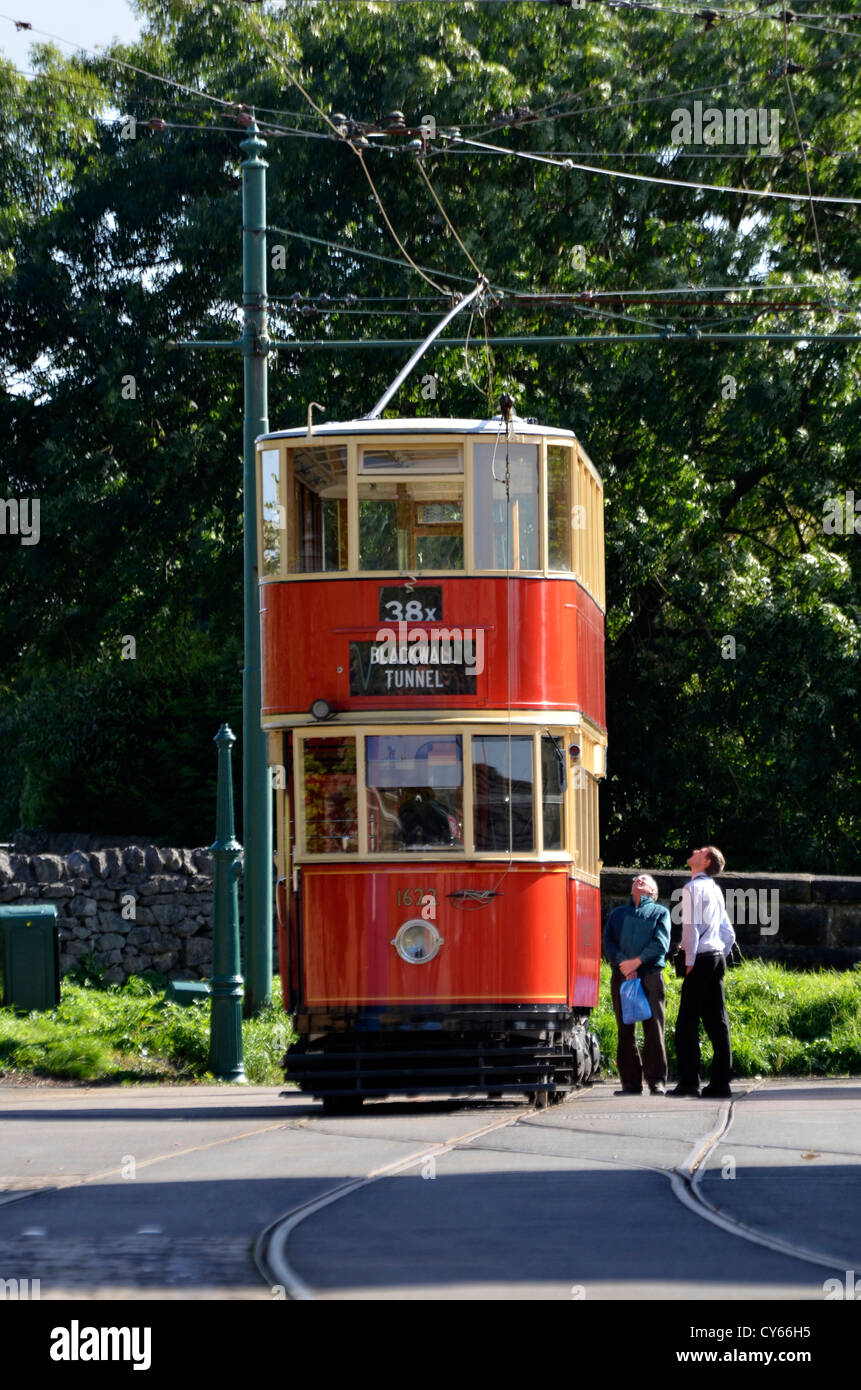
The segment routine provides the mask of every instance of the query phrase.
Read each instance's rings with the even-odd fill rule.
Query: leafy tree
[[[43,540],[27,548],[3,539],[0,718],[13,750],[3,823],[22,815],[68,827],[75,803],[26,777],[18,730],[63,673],[94,672],[127,633],[138,636],[139,679],[160,679],[178,633],[192,634],[222,702],[236,689],[223,652],[238,650],[240,563],[239,380],[230,355],[170,349],[169,338],[234,336],[240,274],[236,115],[212,95],[255,106],[268,133],[270,220],[270,249],[286,246],[269,278],[278,337],[418,337],[475,272],[445,220],[494,287],[594,297],[578,303],[496,297],[472,320],[470,353],[438,346],[426,360],[440,385],[428,401],[414,376],[389,413],[483,414],[505,388],[523,413],[576,429],[605,478],[608,580],[608,717],[612,762],[602,810],[606,861],[676,862],[691,840],[716,840],[734,867],[854,870],[861,809],[858,763],[859,549],[857,535],[823,530],[827,502],[861,487],[856,349],[847,343],[703,342],[707,330],[854,332],[861,256],[855,207],[758,198],[762,190],[859,197],[856,46],[833,25],[787,27],[765,13],[715,22],[666,12],[546,5],[289,3],[283,6],[140,1],[147,28],[140,43],[112,56],[180,81],[200,98],[104,60],[82,63],[40,49],[41,120],[23,149],[0,137],[0,177],[12,195],[0,226],[0,298],[8,330],[0,355],[8,378],[26,385],[0,403],[12,490],[43,497]],[[348,353],[282,351],[272,375],[270,417],[279,424],[304,420],[309,400],[324,400],[329,419],[363,415],[406,355],[383,349]],[[322,110],[365,123],[397,110],[520,152],[569,154],[573,163],[746,190],[741,195],[598,176],[437,139],[424,157],[334,139],[293,82],[296,78]],[[780,153],[672,145],[672,113],[695,102],[781,111]],[[482,351],[484,328],[507,336],[659,331],[673,340]],[[127,827],[158,831],[175,759],[166,751],[145,806],[131,801],[110,810]],[[436,283],[359,251],[400,258],[369,180],[401,242]],[[24,87],[2,69],[0,98],[12,111]],[[739,286],[735,299],[691,294],[690,286]],[[62,87],[68,107],[59,120],[44,95]],[[134,141],[111,110],[138,117]],[[209,130],[150,129],[150,118]]]

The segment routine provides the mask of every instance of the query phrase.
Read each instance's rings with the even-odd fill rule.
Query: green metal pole
[[[255,1015],[271,998],[272,964],[272,814],[266,736],[261,727],[261,657],[257,557],[257,499],[255,453],[255,438],[268,430],[267,359],[270,347],[267,318],[266,162],[261,156],[266,147],[255,121],[240,148],[248,154],[242,165],[243,215],[243,293],[244,329],[241,342],[244,361],[244,623],[243,718],[243,834],[245,846],[244,908],[247,986],[245,1000],[245,1016]]]
[[[223,724],[214,740],[218,749],[218,772],[216,814],[216,838],[210,849],[215,861],[214,885],[213,960],[211,987],[210,1069],[219,1080],[240,1083],[246,1082],[243,1060],[242,1025],[243,980],[240,971],[238,890],[237,878],[241,845],[235,840],[231,755],[235,737],[228,725]]]

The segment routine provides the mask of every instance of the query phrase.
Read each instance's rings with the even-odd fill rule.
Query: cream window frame
[[[445,849],[369,851],[365,740],[368,736],[398,736],[402,734],[440,736],[441,724],[386,724],[316,725],[293,729],[293,784],[295,836],[294,864],[374,863],[392,861],[404,864],[441,858],[459,864],[472,861],[555,863],[578,869],[572,851],[573,769],[567,765],[562,819],[564,844],[562,850],[543,850],[543,789],[541,777],[541,739],[546,735],[564,740],[565,753],[573,739],[580,739],[581,730],[545,722],[539,725],[512,727],[512,737],[532,737],[533,850],[475,851],[473,767],[473,737],[507,737],[505,724],[445,724],[445,734],[461,738],[463,778],[462,793],[463,849]],[[352,738],[356,745],[356,801],[358,820],[358,852],[307,853],[304,775],[304,745],[308,738]]]

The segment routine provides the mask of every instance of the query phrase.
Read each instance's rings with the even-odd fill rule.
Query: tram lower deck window
[[[535,845],[533,806],[533,740],[531,736],[494,736],[474,735],[472,741],[475,851],[516,850],[533,850]]]
[[[305,849],[308,854],[353,853],[358,852],[358,818],[355,738],[350,737],[340,738],[308,738],[304,741],[303,764],[304,783]]]
[[[463,791],[462,740],[460,736],[430,736],[422,734],[368,736],[365,743],[368,822],[368,848],[370,853],[428,849],[459,850],[463,849]]]

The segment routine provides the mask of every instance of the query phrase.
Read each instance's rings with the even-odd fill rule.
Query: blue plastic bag
[[[651,1018],[652,1012],[638,975],[622,982],[620,992],[622,1019],[625,1024],[631,1024]]]

